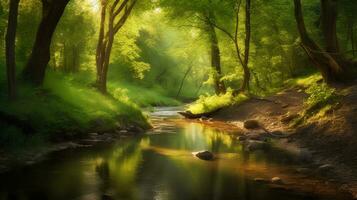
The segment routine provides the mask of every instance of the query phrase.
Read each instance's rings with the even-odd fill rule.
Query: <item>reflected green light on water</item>
[[[32,166],[18,169],[1,176],[0,191],[0,199],[78,199],[82,200],[103,199],[131,199],[135,200],[148,199],[163,200],[202,199],[207,200],[211,199],[272,200],[303,200],[307,199],[316,200],[321,198],[311,193],[307,194],[305,188],[299,188],[303,193],[292,190],[274,190],[267,184],[256,183],[253,179],[257,177],[270,178],[274,176],[279,176],[289,183],[301,181],[296,176],[286,173],[293,164],[287,161],[285,155],[274,151],[268,152],[246,152],[233,136],[221,131],[211,128],[199,123],[187,122],[179,126],[174,124],[175,132],[173,133],[148,135],[119,141],[112,145],[103,145],[93,148],[86,148],[79,150],[70,150],[53,154],[49,160]],[[195,157],[192,152],[207,150],[214,152],[217,158],[213,161],[203,161]],[[335,191],[323,195],[323,199],[335,199],[335,196],[328,196]]]

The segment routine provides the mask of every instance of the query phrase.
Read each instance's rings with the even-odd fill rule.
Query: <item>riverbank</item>
[[[329,181],[338,182],[342,190],[347,191],[357,198],[357,173],[356,169],[357,163],[357,132],[357,83],[347,86],[340,86],[336,92],[336,99],[333,101],[320,102],[315,105],[308,105],[307,102],[311,94],[306,93],[308,87],[301,85],[291,87],[271,96],[263,98],[251,98],[241,103],[219,109],[208,117],[203,117],[200,119],[206,123],[210,121],[216,121],[233,125],[242,140],[245,138],[256,140],[262,140],[266,138],[263,136],[267,131],[274,134],[278,134],[280,139],[275,139],[277,145],[290,151],[299,152],[303,158],[303,162],[309,169],[310,172]],[[266,131],[260,130],[260,131],[245,129],[244,122],[248,120],[254,120],[258,122],[261,128],[266,129]]]
[[[87,146],[96,143],[111,141],[119,137],[124,137],[142,132],[151,128],[148,116],[142,111],[141,106],[147,107],[152,104],[158,105],[165,104],[176,104],[179,102],[155,91],[151,91],[131,85],[128,91],[120,88],[129,86],[124,86],[117,84],[110,86],[110,93],[106,95],[99,93],[91,84],[92,78],[85,76],[87,74],[67,75],[64,79],[59,73],[50,71],[47,76],[43,87],[37,88],[32,87],[25,83],[19,82],[17,99],[12,101],[8,100],[6,93],[0,94],[0,144],[0,172],[8,169],[13,166],[34,163],[46,157],[49,153],[69,148],[75,148]],[[6,90],[6,84],[1,84],[0,89]]]
[[[137,134],[143,132],[151,127],[147,117],[140,110],[136,105],[130,103],[117,100],[109,96],[105,96],[100,94],[93,89],[88,88],[83,90],[74,98],[80,102],[74,104],[48,90],[37,90],[36,93],[26,95],[26,98],[17,100],[13,102],[7,102],[7,106],[0,109],[0,128],[1,132],[0,141],[0,172],[8,170],[16,166],[32,164],[42,160],[51,152],[72,148],[88,147],[103,142],[112,142],[118,138]],[[84,107],[78,105],[82,103]]]

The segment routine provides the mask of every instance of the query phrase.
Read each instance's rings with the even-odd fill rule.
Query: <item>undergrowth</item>
[[[18,91],[18,99],[12,102],[8,101],[5,92],[0,95],[0,114],[6,118],[14,118],[16,123],[10,120],[4,120],[0,125],[1,130],[0,139],[0,147],[11,148],[22,148],[26,146],[32,146],[50,141],[55,141],[79,137],[90,132],[102,132],[112,130],[119,127],[125,127],[131,125],[139,126],[143,128],[149,127],[147,120],[138,106],[129,99],[119,98],[103,95],[87,84],[81,83],[79,78],[69,75],[63,77],[63,74],[52,72],[46,73],[46,79],[43,87],[39,88],[34,88],[25,83],[19,84]],[[21,128],[22,125],[30,126],[32,131],[29,132]],[[2,87],[6,85],[2,83]]]
[[[319,119],[325,117],[327,113],[334,109],[338,104],[339,96],[334,88],[330,87],[325,83],[318,83],[314,82],[305,89],[305,93],[309,96],[304,100],[304,110],[300,112],[300,116],[292,121],[292,126],[296,126],[306,122],[309,119],[314,118]]]
[[[210,95],[204,95],[200,96],[198,100],[193,103],[189,105],[187,110],[194,114],[208,113],[230,105],[237,104],[238,104],[248,99],[247,95],[241,94],[235,96],[232,94],[232,90],[228,90],[225,94],[218,95],[214,95],[208,96]]]

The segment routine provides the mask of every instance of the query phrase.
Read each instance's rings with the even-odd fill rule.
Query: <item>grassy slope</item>
[[[141,107],[162,106],[176,106],[181,104],[182,103],[173,98],[168,97],[163,90],[163,89],[157,86],[155,87],[146,88],[131,84],[126,83],[110,82],[108,86],[110,91],[113,95],[115,98],[125,100],[130,100],[129,99],[136,104]]]
[[[144,128],[149,127],[148,121],[137,104],[133,103],[128,97],[121,96],[117,98],[103,95],[99,93],[94,89],[90,87],[88,82],[82,82],[80,77],[66,76],[58,73],[50,72],[47,75],[44,87],[40,89],[35,89],[21,84],[19,87],[19,98],[14,102],[9,102],[6,97],[6,84],[2,84],[1,88],[0,105],[0,112],[6,115],[10,115],[30,125],[35,130],[35,134],[24,133],[17,125],[1,122],[0,127],[2,133],[0,136],[0,146],[15,147],[33,146],[35,144],[41,145],[44,141],[55,140],[70,139],[91,132],[101,132],[115,129],[116,128],[124,128],[131,125],[139,126]],[[144,100],[147,93],[140,92]],[[139,102],[143,106],[149,102]]]
[[[200,98],[193,103],[189,105],[187,110],[194,114],[210,113],[211,112],[221,108],[229,106],[234,104],[238,104],[248,99],[248,97],[242,94],[239,95],[234,97],[232,94],[232,91],[229,91],[225,94],[220,95],[204,96],[200,96]]]

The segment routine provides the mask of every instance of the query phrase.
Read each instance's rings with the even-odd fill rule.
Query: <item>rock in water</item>
[[[245,150],[250,151],[262,150],[263,149],[267,147],[269,145],[266,142],[262,141],[250,140],[246,140],[244,144]]]
[[[261,127],[258,121],[256,120],[248,120],[244,122],[244,128],[249,129],[257,129],[261,128]]]
[[[269,183],[269,180],[262,178],[254,178],[254,181],[260,183]]]
[[[277,177],[273,177],[271,180],[272,183],[277,184],[282,184],[283,183],[281,178]]]
[[[195,156],[203,160],[213,160],[214,158],[214,157],[213,153],[212,153],[208,151],[203,151],[196,153],[196,154]]]
[[[324,164],[326,165],[320,165],[322,166],[318,167],[318,172],[323,175],[327,175],[332,173],[334,169],[334,166],[329,164]]]

